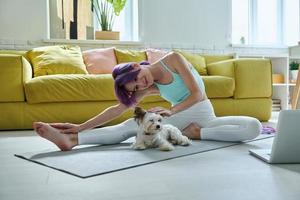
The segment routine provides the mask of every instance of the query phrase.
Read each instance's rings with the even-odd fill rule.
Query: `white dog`
[[[174,126],[170,125],[162,125],[162,116],[154,113],[148,112],[136,106],[135,111],[135,115],[134,117],[139,127],[135,142],[132,146],[133,149],[142,150],[148,148],[154,148],[158,147],[161,151],[169,151],[174,149],[174,146],[171,144],[186,146],[191,144],[191,141],[185,136],[183,136],[180,130]]]

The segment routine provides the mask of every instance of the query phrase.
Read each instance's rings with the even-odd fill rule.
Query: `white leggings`
[[[189,108],[164,119],[164,124],[172,124],[182,130],[193,122],[198,124],[201,128],[201,139],[206,140],[228,141],[237,142],[252,139],[259,135],[262,127],[260,122],[255,118],[243,116],[238,116],[216,117],[211,103],[208,99],[195,104]],[[78,135],[78,145],[87,144],[116,144],[136,135],[137,131],[137,125],[133,118],[131,118],[119,124],[80,132]]]

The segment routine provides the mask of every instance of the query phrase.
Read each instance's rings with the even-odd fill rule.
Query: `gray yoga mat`
[[[193,141],[192,145],[186,147],[176,146],[174,151],[164,152],[157,149],[148,149],[140,151],[134,150],[130,147],[134,139],[132,138],[122,143],[114,145],[96,146],[92,146],[81,148],[77,148],[70,151],[57,151],[49,150],[41,152],[31,152],[15,155],[16,156],[39,164],[71,174],[78,177],[85,178],[108,173],[158,162],[194,154],[218,149],[240,144],[242,143],[208,141]],[[263,134],[254,140],[262,139],[273,137],[273,135],[266,135]],[[245,141],[248,142],[253,141],[253,140]]]

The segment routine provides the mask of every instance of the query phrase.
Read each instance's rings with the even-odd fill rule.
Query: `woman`
[[[115,82],[115,93],[119,100],[119,104],[108,108],[98,115],[81,124],[58,123],[50,124],[39,122],[35,122],[33,126],[35,130],[40,136],[45,138],[57,145],[62,150],[70,150],[77,145],[88,144],[116,144],[136,135],[137,125],[133,119],[129,119],[120,124],[91,130],[90,129],[104,124],[119,116],[128,109],[132,108],[146,96],[150,95],[159,94],[173,105],[170,110],[159,107],[153,108],[149,111],[158,113],[166,117],[164,123],[172,124],[182,130],[183,134],[192,139],[197,139],[227,141],[241,141],[255,138],[259,135],[261,128],[260,122],[256,118],[238,116],[222,117],[216,117],[212,106],[206,95],[203,80],[194,68],[179,54],[172,52],[164,57],[159,61],[151,65],[133,63],[121,64],[116,66],[113,71],[113,75]]]

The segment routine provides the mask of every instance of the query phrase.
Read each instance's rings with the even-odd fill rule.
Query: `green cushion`
[[[62,74],[87,74],[86,66],[85,66],[80,48],[79,46],[62,45],[60,46],[51,46],[41,47],[35,48],[28,52],[28,55],[33,66],[34,72],[34,77],[45,75]]]
[[[205,58],[202,56],[198,54],[195,54],[179,50],[174,50],[174,52],[176,52],[180,54],[189,62],[193,65],[200,75],[207,75],[207,71],[206,67]]]
[[[147,59],[146,52],[144,51],[129,50],[125,50],[115,49],[115,52],[118,64],[121,63],[136,62],[138,63],[142,61],[146,61]]]
[[[29,81],[25,84],[26,98],[29,103],[64,102],[74,102],[97,101],[116,101],[114,90],[114,82],[111,74],[91,75],[70,74],[68,75],[56,75],[42,76],[34,78]],[[164,101],[161,97],[157,95],[151,96],[145,98],[142,102],[151,102]]]
[[[234,79],[229,77],[221,76],[203,76],[203,80],[205,85],[206,91],[208,98],[226,98],[231,97],[234,95],[235,85]]]
[[[227,55],[202,55],[205,59],[207,65],[213,63],[217,62],[222,61],[233,59],[234,59],[235,55],[233,54],[229,54]]]

